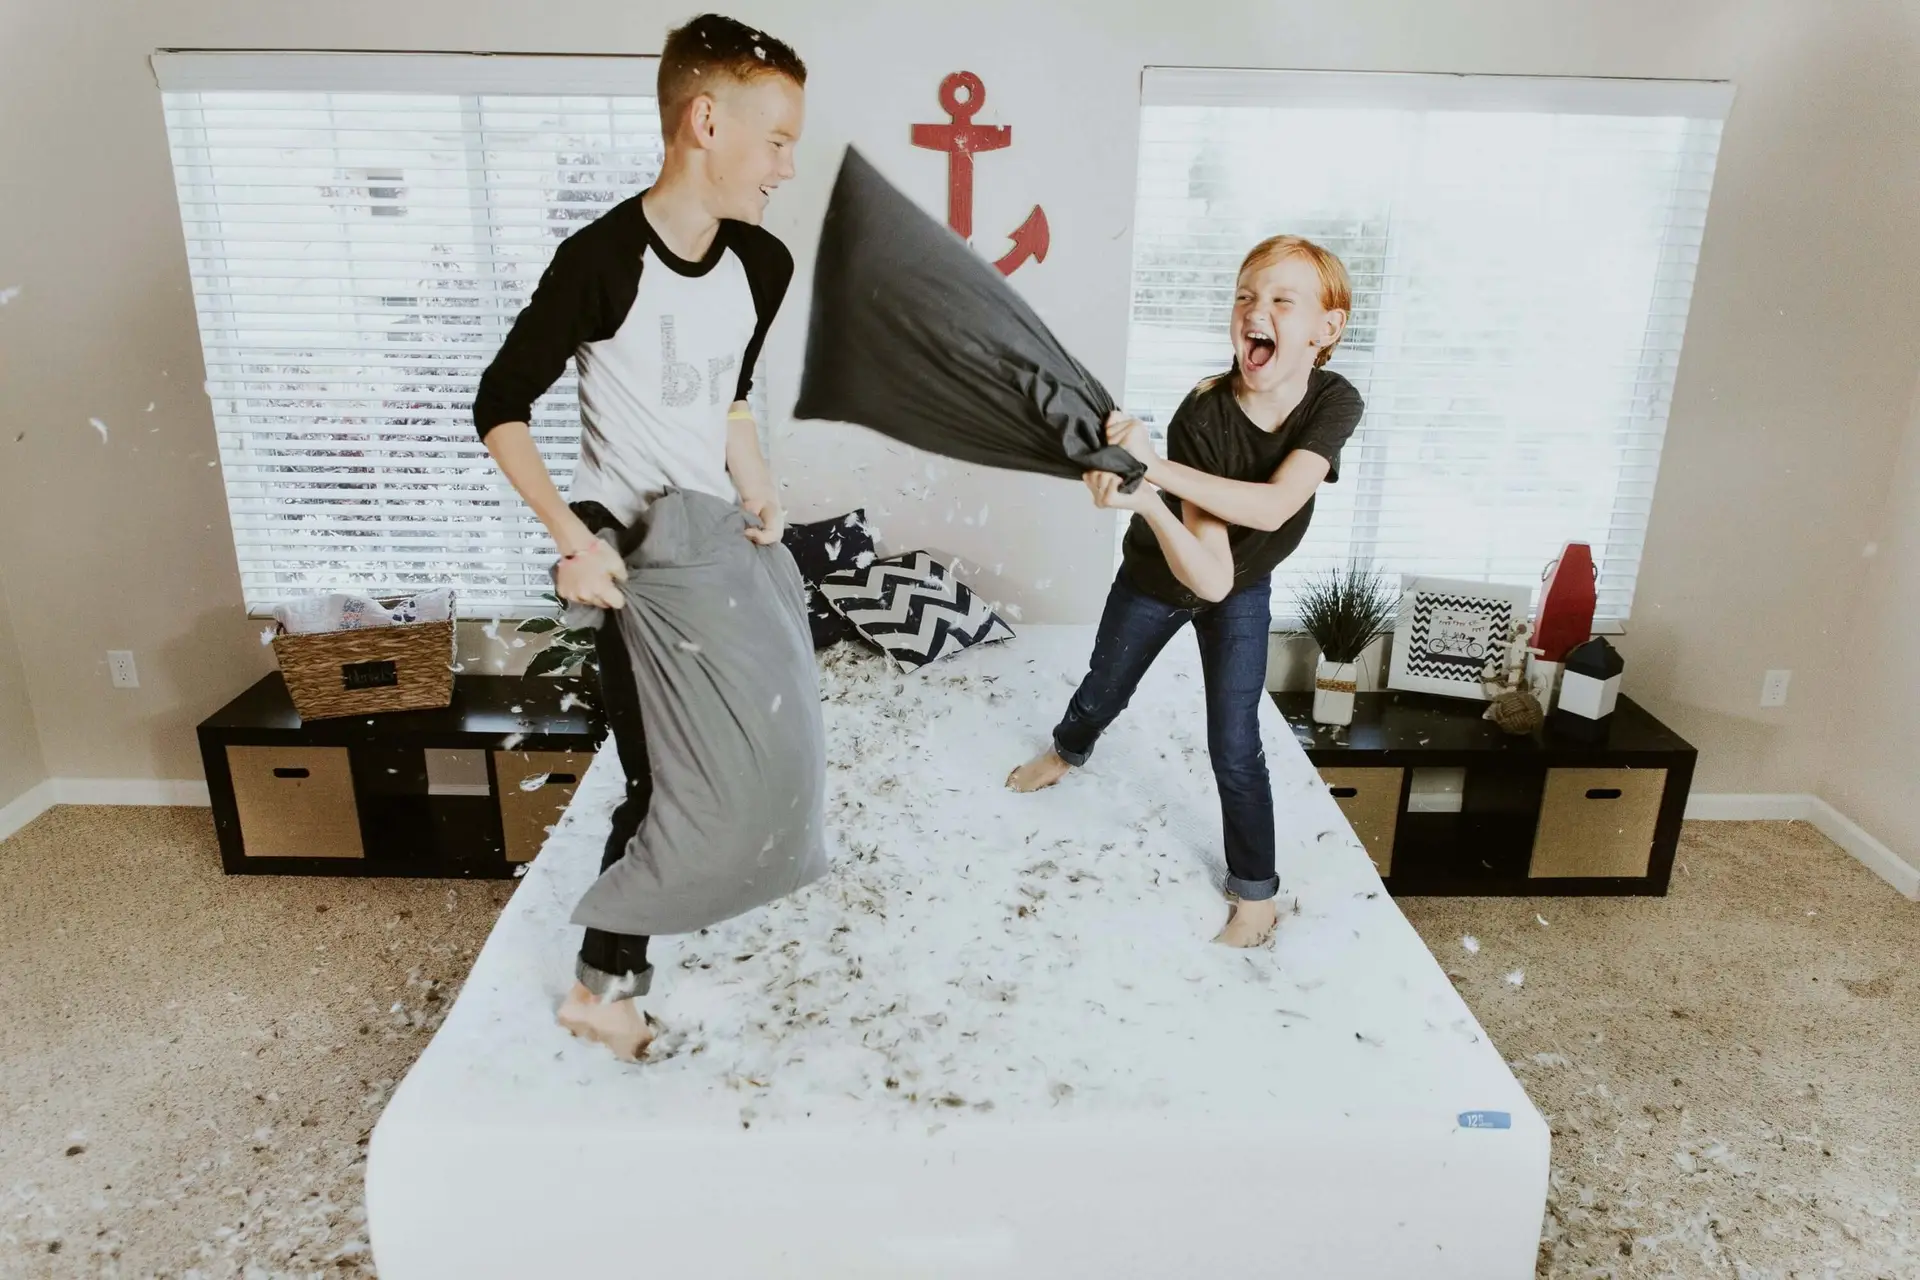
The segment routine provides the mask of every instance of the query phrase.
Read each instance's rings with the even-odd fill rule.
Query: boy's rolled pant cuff
[[[641,971],[622,974],[611,974],[590,965],[583,959],[576,959],[576,974],[577,980],[599,999],[608,1002],[649,994],[655,966],[649,964]]]
[[[1054,753],[1062,760],[1071,766],[1076,767],[1084,766],[1093,754],[1091,748],[1085,751],[1075,752],[1063,746],[1056,736],[1053,745]]]
[[[1246,880],[1230,875],[1225,879],[1224,890],[1229,898],[1246,901],[1263,901],[1277,897],[1279,885],[1278,875],[1261,881]]]

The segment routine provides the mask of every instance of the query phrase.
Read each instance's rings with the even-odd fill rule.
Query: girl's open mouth
[[[1255,369],[1262,368],[1270,362],[1276,350],[1276,345],[1274,339],[1258,334],[1249,334],[1246,338],[1247,351],[1245,359],[1248,367]]]

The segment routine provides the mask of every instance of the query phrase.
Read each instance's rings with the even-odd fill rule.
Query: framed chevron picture
[[[1530,587],[1446,579],[1402,576],[1403,592],[1395,632],[1387,687],[1486,701],[1480,674],[1491,660],[1497,667],[1504,662],[1516,626],[1530,617],[1532,591]]]
[[[883,649],[904,670],[911,671],[975,645],[1013,638],[1014,632],[989,606],[924,550],[875,560],[865,567],[831,572],[820,581],[819,591],[866,639]]]

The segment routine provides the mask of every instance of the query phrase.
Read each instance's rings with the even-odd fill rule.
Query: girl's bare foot
[[[1050,749],[1017,768],[1008,777],[1006,786],[1017,792],[1027,793],[1043,789],[1056,783],[1073,768],[1054,751]]]
[[[1235,898],[1233,902],[1229,921],[1213,941],[1230,947],[1243,948],[1255,948],[1265,946],[1272,940],[1278,920],[1278,905],[1277,898],[1249,902]]]
[[[602,1001],[577,980],[557,1012],[557,1023],[575,1036],[606,1045],[619,1059],[637,1062],[656,1033],[635,999]]]

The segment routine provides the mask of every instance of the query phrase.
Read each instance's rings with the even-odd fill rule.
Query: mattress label
[[[1511,1129],[1511,1114],[1504,1111],[1474,1110],[1460,1113],[1458,1117],[1458,1126],[1467,1129]]]

